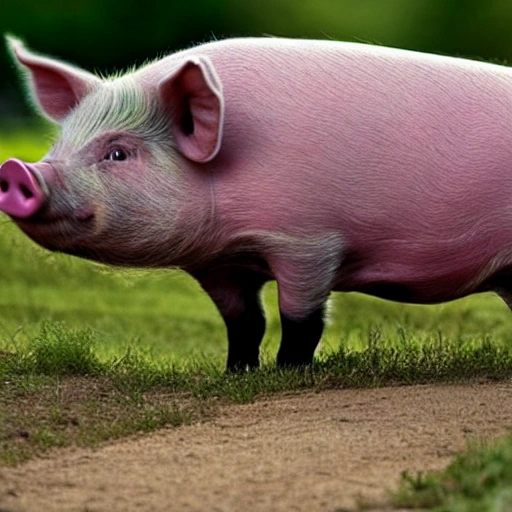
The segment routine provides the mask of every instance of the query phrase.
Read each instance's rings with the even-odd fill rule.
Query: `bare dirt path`
[[[90,512],[223,511],[320,511],[331,512],[355,506],[358,494],[371,499],[381,498],[387,489],[395,486],[403,470],[415,471],[443,467],[451,461],[455,452],[466,448],[468,440],[479,440],[503,434],[512,426],[512,383],[456,386],[421,386],[388,388],[369,390],[340,390],[272,398],[247,405],[225,407],[214,421],[156,433],[113,443],[95,450],[79,449],[55,451],[49,458],[36,460],[14,469],[0,468],[0,512],[86,511]]]

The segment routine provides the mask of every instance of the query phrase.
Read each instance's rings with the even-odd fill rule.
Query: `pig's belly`
[[[502,255],[489,244],[475,248],[473,243],[463,247],[443,244],[431,249],[403,250],[395,249],[391,251],[384,248],[368,254],[361,254],[349,257],[342,263],[334,289],[338,291],[356,291],[396,301],[416,303],[436,303],[456,299],[474,292],[481,291],[486,281],[506,265],[506,257]]]

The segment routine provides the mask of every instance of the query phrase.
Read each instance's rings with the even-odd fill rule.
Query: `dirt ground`
[[[470,385],[397,387],[369,390],[341,390],[276,397],[251,404],[225,407],[215,420],[111,443],[96,449],[66,449],[53,452],[48,458],[35,460],[16,468],[0,468],[0,512],[78,511],[82,512],[231,511],[309,511],[333,512],[355,507],[358,497],[379,500],[386,496],[386,490],[396,485],[403,470],[415,471],[445,467],[457,451],[465,449],[469,440],[482,440],[508,432],[512,424],[512,383]]]

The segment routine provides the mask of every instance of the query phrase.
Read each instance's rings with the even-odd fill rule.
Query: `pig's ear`
[[[222,137],[224,110],[224,106],[221,83],[211,62],[206,57],[193,57],[185,61],[176,72],[159,83],[159,91],[161,100],[172,116],[173,133],[180,152],[189,159],[198,162],[207,162],[213,159],[219,151]]]
[[[28,72],[28,85],[36,104],[49,119],[59,122],[63,120],[79,101],[102,82],[99,78],[81,69],[57,60],[35,54],[26,49],[22,42],[11,37],[7,37],[7,42],[15,58]]]

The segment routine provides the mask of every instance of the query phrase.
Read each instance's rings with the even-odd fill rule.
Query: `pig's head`
[[[47,248],[115,264],[154,266],[158,265],[179,264],[180,255],[189,252],[195,236],[208,225],[210,195],[207,163],[217,155],[222,137],[223,105],[221,86],[210,60],[200,56],[172,59],[151,64],[138,71],[111,79],[103,79],[73,66],[29,52],[18,40],[8,39],[10,48],[25,77],[32,98],[40,111],[62,128],[60,138],[40,163],[28,164],[12,158],[0,167],[0,209],[12,217],[22,230],[37,242]]]

